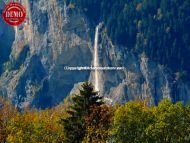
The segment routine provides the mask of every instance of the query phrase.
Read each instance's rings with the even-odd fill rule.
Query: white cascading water
[[[94,45],[94,66],[95,70],[94,75],[95,89],[97,91],[99,91],[99,75],[97,67],[99,66],[99,62],[98,49],[99,34],[99,24],[96,28],[95,34]]]

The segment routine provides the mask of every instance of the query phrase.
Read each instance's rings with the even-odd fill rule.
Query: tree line
[[[108,143],[106,142],[113,143],[186,143],[190,142],[190,106],[185,106],[181,103],[172,104],[169,100],[164,100],[160,102],[158,106],[149,106],[146,101],[131,101],[125,104],[109,105],[104,103],[103,97],[99,96],[98,92],[94,91],[93,85],[87,82],[81,86],[79,94],[70,96],[60,105],[51,109],[41,110],[29,109],[25,109],[21,112],[18,112],[12,104],[6,100],[1,98],[0,101],[0,142],[3,143]]]

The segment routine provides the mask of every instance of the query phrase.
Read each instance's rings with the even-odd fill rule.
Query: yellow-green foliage
[[[89,115],[85,117],[84,123],[86,126],[84,140],[81,142],[86,143],[105,143],[108,141],[115,143],[190,143],[190,107],[185,106],[181,103],[172,104],[169,100],[162,100],[158,106],[147,106],[146,102],[139,101],[135,101],[129,102],[124,105],[119,105],[112,107],[106,105],[98,106],[91,106],[89,111]],[[63,143],[65,136],[64,127],[59,123],[60,119],[65,118],[69,118],[68,114],[65,110],[71,107],[72,101],[68,97],[63,104],[54,108],[41,111],[34,110],[32,111],[25,110],[25,111],[21,113],[17,111],[10,103],[0,98],[0,143]]]
[[[15,117],[17,113],[15,108],[8,102],[5,100],[1,98],[0,99],[0,142],[4,143],[5,142],[8,135],[7,128],[6,128],[9,123],[10,120]]]
[[[63,137],[62,130],[60,126],[57,121],[59,120],[59,110],[51,109],[53,110],[37,111],[27,112],[20,114],[22,113],[18,113],[14,118],[12,118],[7,126],[8,133],[7,142],[10,143],[60,143]]]
[[[66,116],[64,110],[65,112],[65,107],[62,105],[55,108],[41,111],[33,110],[35,111],[29,111],[27,110],[21,113],[17,111],[16,110],[11,104],[2,99],[0,99],[0,143],[5,143],[3,142],[10,143],[61,143],[64,137],[63,133],[64,133],[62,128],[60,124],[58,122],[62,116]]]
[[[138,101],[126,103],[126,104],[117,108],[114,115],[112,124],[112,128],[110,132],[111,136],[112,136],[113,142],[118,143],[185,143],[190,142],[190,108],[185,106],[181,103],[172,104],[169,100],[164,100],[156,107],[150,107],[146,106],[143,102]]]
[[[113,119],[112,126],[111,134],[114,138],[114,142],[119,143],[124,143],[128,142],[130,143],[139,142],[139,143],[146,139],[147,137],[147,136],[144,132],[144,131],[148,126],[149,124],[153,122],[153,117],[151,108],[148,108],[144,103],[140,101],[135,101],[137,102],[130,102],[124,105],[118,107],[115,112]]]

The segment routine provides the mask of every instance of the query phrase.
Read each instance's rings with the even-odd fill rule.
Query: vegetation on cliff
[[[190,29],[188,28],[190,24],[190,4],[189,0],[182,0],[184,1],[176,0],[134,0],[71,0],[67,1],[73,4],[84,12],[91,21],[96,24],[100,22],[104,22],[106,28],[109,35],[114,43],[120,45],[124,46],[128,49],[138,54],[143,52],[146,53],[149,58],[163,65],[169,67],[175,74],[176,78],[186,79],[186,80],[190,79],[190,75],[186,74],[190,72],[190,65],[189,67],[190,59],[189,57],[190,53]]]

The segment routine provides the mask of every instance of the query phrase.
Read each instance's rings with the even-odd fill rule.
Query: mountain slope
[[[188,58],[189,52],[189,31],[183,27],[189,22],[188,1],[182,2],[172,1],[167,3],[152,1],[114,1],[107,2],[106,0],[101,1],[93,0],[83,2],[79,0],[73,1],[65,1],[55,0],[49,1],[41,0],[37,1],[33,0],[28,1],[26,0],[21,3],[26,6],[28,15],[27,21],[21,26],[13,30],[11,27],[7,26],[7,29],[12,30],[15,35],[15,42],[11,43],[9,38],[13,34],[8,34],[7,42],[2,42],[12,44],[12,49],[8,59],[1,61],[1,65],[5,65],[4,71],[0,78],[0,94],[9,97],[17,107],[22,108],[26,106],[41,108],[51,107],[57,105],[67,96],[75,91],[80,83],[87,80],[94,82],[94,71],[68,71],[63,67],[70,66],[89,66],[93,65],[94,53],[94,42],[96,26],[100,26],[98,33],[98,54],[99,66],[125,67],[125,70],[111,71],[99,71],[99,86],[100,94],[105,96],[107,101],[112,103],[121,102],[125,102],[135,99],[148,99],[150,104],[157,104],[162,98],[169,98],[174,102],[180,100],[187,104],[190,102],[189,91],[189,74]],[[1,47],[6,51],[4,47],[0,44]],[[93,11],[97,11],[96,15]]]

